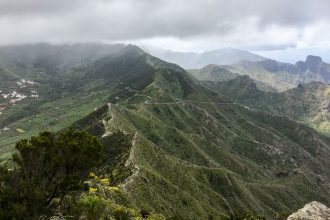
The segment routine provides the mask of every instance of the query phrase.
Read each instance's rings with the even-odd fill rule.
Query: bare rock
[[[326,100],[322,102],[321,105],[322,109],[327,110],[325,111],[330,112],[330,101],[328,100]]]
[[[330,220],[330,209],[326,206],[321,203],[314,201],[312,202],[307,204],[301,209],[289,216],[287,220]]]

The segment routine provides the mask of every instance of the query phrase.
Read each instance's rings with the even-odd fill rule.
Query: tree
[[[41,214],[50,207],[54,198],[61,200],[68,191],[79,189],[82,185],[82,180],[92,168],[100,164],[103,156],[103,148],[97,137],[83,131],[69,129],[57,135],[47,132],[40,133],[38,136],[34,136],[29,140],[21,140],[15,146],[18,152],[12,156],[16,166],[13,170],[9,170],[2,168],[0,172],[0,219],[32,219]]]

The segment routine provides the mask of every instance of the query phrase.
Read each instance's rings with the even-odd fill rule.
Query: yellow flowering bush
[[[90,172],[88,176],[90,179],[97,179],[98,177],[94,172]]]
[[[102,178],[104,179],[100,179],[100,182],[105,185],[109,185],[110,183],[108,178]]]
[[[109,190],[115,191],[118,192],[119,191],[119,187],[113,186],[108,188],[110,189]]]
[[[89,190],[90,193],[94,193],[95,192],[99,190],[96,188],[90,187]]]

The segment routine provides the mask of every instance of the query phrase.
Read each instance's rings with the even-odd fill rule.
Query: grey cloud
[[[207,38],[211,36],[222,36],[241,35],[243,39],[246,34],[242,27],[248,26],[251,19],[255,19],[255,26],[251,31],[263,33],[270,25],[300,29],[322,19],[329,20],[330,1],[326,0],[279,0],[275,1],[257,0],[135,0],[6,0],[0,0],[0,38],[0,44],[47,41],[58,42],[93,41],[116,41],[135,40],[162,37],[171,37],[188,40],[198,38]],[[269,44],[267,42],[260,42],[260,46]],[[289,44],[293,42],[285,42],[282,47]],[[275,45],[272,47],[281,47],[281,45]]]
[[[50,0],[0,0],[0,17],[9,16],[17,16],[34,15],[34,16],[51,14],[58,13],[62,13],[73,9],[83,3],[85,1],[79,0],[69,0],[71,1],[63,0],[58,0],[54,1]]]
[[[282,44],[278,45],[268,44],[261,44],[256,46],[250,47],[243,47],[243,49],[250,50],[261,51],[265,51],[282,50],[293,49],[297,47],[297,44],[293,43],[288,43],[290,44]]]

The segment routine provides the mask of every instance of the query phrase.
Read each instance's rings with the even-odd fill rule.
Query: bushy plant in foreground
[[[47,132],[40,133],[38,136],[34,136],[29,140],[22,140],[17,143],[15,147],[19,152],[12,156],[15,166],[11,171],[3,167],[0,171],[0,219],[33,219],[43,214],[47,214],[45,210],[49,210],[55,198],[61,200],[66,193],[70,190],[77,189],[82,186],[82,180],[87,174],[91,168],[100,164],[103,156],[103,147],[97,138],[86,132],[72,129],[69,129],[57,135]]]

